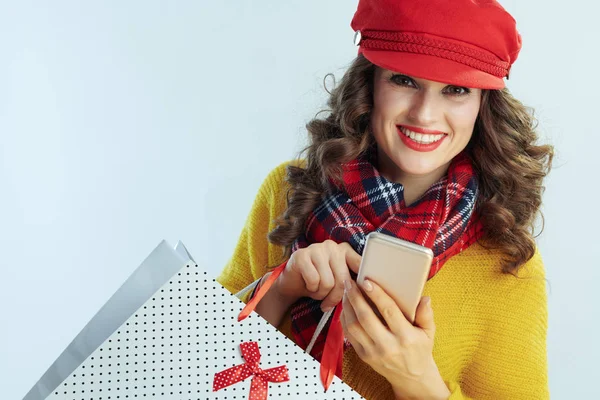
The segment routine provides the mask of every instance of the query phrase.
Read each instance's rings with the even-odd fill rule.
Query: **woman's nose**
[[[424,127],[429,127],[437,121],[438,115],[441,111],[440,105],[438,103],[435,95],[424,90],[416,94],[412,99],[408,116],[416,125]]]

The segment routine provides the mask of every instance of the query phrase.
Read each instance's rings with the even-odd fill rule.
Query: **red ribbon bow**
[[[342,310],[341,301],[336,307],[333,315],[331,319],[330,327],[326,337],[325,346],[321,357],[320,370],[320,375],[322,383],[326,392],[331,384],[335,374],[342,379],[342,366],[343,354],[344,336],[340,318]],[[238,316],[238,321],[245,319],[251,312],[255,310],[256,306],[286,267],[287,261],[272,270],[271,274],[265,281],[243,309]]]
[[[213,391],[217,391],[221,389],[244,380],[250,376],[253,376],[250,389],[249,400],[266,400],[268,391],[268,382],[282,382],[289,381],[289,376],[287,368],[285,365],[273,368],[262,370],[259,366],[261,356],[258,343],[254,342],[245,342],[240,345],[242,356],[246,363],[233,367],[215,374],[213,384]]]

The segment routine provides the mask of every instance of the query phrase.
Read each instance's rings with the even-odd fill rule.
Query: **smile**
[[[443,139],[447,135],[443,134],[426,134],[414,132],[403,126],[398,126],[400,132],[417,143],[422,144],[429,144],[437,142]]]
[[[429,152],[437,149],[444,141],[447,135],[442,132],[436,131],[428,131],[419,128],[422,132],[416,132],[404,126],[397,125],[397,129],[400,137],[405,146],[412,150],[420,152]]]

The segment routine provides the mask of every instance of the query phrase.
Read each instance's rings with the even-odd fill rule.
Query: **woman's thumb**
[[[419,327],[425,331],[429,336],[433,338],[435,331],[435,326],[433,312],[431,305],[431,298],[427,296],[421,298],[421,300],[417,308],[415,318],[415,325]]]

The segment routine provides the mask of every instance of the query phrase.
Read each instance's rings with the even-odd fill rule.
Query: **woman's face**
[[[377,67],[374,80],[374,104],[371,115],[371,128],[378,146],[379,160],[379,168],[388,178],[401,182],[404,176],[417,176],[436,175],[436,180],[445,173],[451,160],[466,147],[472,135],[481,102],[481,90],[465,88],[403,75]]]

